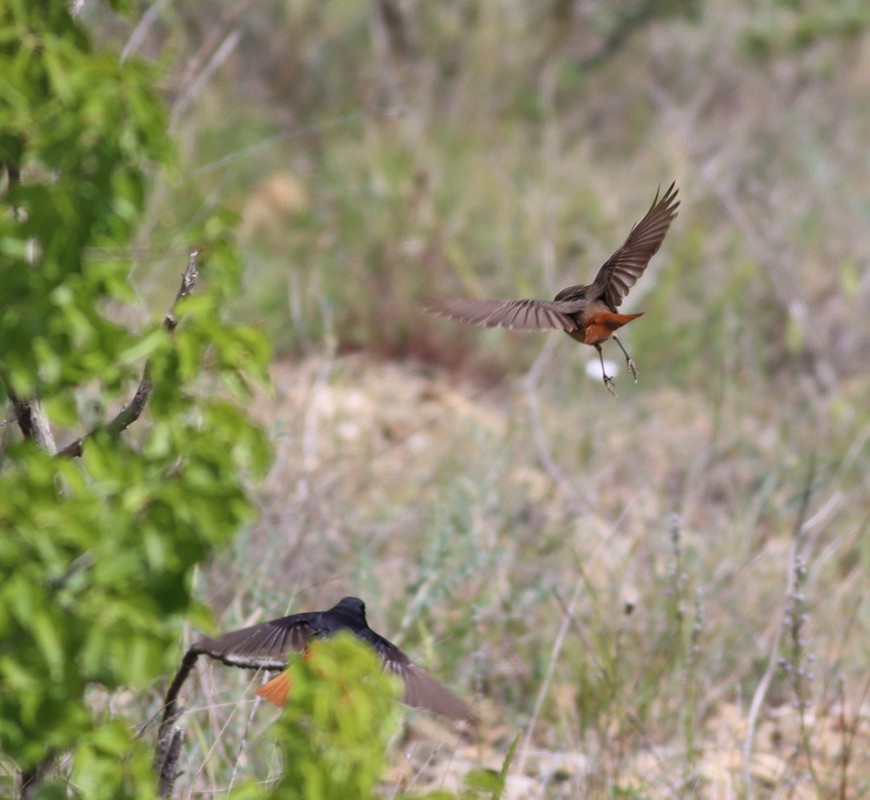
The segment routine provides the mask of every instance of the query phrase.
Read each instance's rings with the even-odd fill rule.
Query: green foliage
[[[232,795],[233,800],[253,800],[265,797],[277,800],[370,800],[379,796],[376,790],[384,778],[388,762],[389,742],[398,730],[401,681],[383,671],[379,656],[350,633],[343,632],[334,637],[314,643],[305,658],[296,659],[289,668],[291,687],[290,698],[275,732],[283,757],[283,776],[267,795],[258,783],[249,782],[239,787]],[[426,800],[447,800],[489,798],[497,800],[502,796],[510,766],[519,740],[518,735],[510,746],[500,771],[479,770],[468,775],[465,791],[458,795],[444,791],[425,794]]]
[[[841,45],[858,39],[862,33],[870,27],[870,10],[867,5],[859,0],[848,0],[832,3],[821,0],[785,0],[775,4],[763,18],[764,22],[751,27],[743,37],[742,45],[745,52],[751,57],[765,63],[784,53],[797,53],[829,40]]]
[[[0,161],[9,180],[0,208],[0,284],[2,288],[0,387],[23,398],[39,398],[58,423],[85,432],[78,410],[83,383],[107,405],[127,403],[145,367],[153,388],[145,417],[120,437],[99,430],[86,440],[82,459],[58,458],[27,441],[8,446],[0,466],[0,642],[0,753],[25,771],[43,767],[59,753],[71,752],[70,775],[40,786],[46,796],[73,790],[88,798],[153,797],[152,754],[130,732],[144,720],[126,715],[124,703],[113,703],[113,713],[98,711],[105,694],[122,688],[139,692],[170,670],[180,621],[204,613],[191,594],[193,570],[254,514],[243,482],[266,468],[270,453],[264,436],[231,398],[248,398],[251,380],[263,379],[269,354],[266,340],[250,329],[225,325],[220,306],[238,284],[239,260],[229,243],[233,221],[216,212],[186,236],[204,249],[196,293],[173,310],[181,324],[172,334],[162,327],[158,311],[153,324],[138,331],[124,325],[119,308],[132,297],[124,260],[96,261],[88,256],[96,246],[120,253],[138,224],[146,198],[149,170],[169,160],[165,113],[152,69],[134,60],[121,65],[115,53],[93,53],[87,35],[62,4],[11,3],[0,8]]]
[[[118,364],[121,353],[130,346],[130,334],[101,313],[100,300],[130,297],[126,263],[88,263],[85,247],[124,244],[132,232],[145,203],[146,169],[150,163],[167,161],[166,115],[158,95],[153,91],[154,75],[148,67],[134,60],[120,66],[116,53],[94,54],[84,31],[61,4],[52,4],[53,14],[30,4],[3,4],[0,21],[0,162],[21,172],[21,180],[10,180],[0,224],[0,283],[4,288],[4,314],[0,323],[5,379],[20,394],[49,393],[90,378],[98,371],[106,381],[119,381],[122,371]]]
[[[342,633],[331,639],[313,644],[307,657],[295,660],[290,668],[291,698],[275,731],[284,754],[284,776],[267,797],[274,798],[304,798],[308,800],[345,800],[352,797],[361,800],[375,797],[375,789],[385,770],[388,740],[397,730],[397,702],[400,685],[398,679],[383,672],[380,658],[350,633]],[[232,796],[237,800],[261,796],[249,784]]]
[[[476,789],[483,793],[490,793],[491,800],[500,800],[506,784],[508,772],[514,757],[521,735],[517,734],[507,751],[501,769],[497,772],[490,770],[481,770],[470,773],[466,779],[466,784],[469,789]]]

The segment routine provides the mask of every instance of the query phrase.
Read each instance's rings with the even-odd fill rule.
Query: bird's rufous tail
[[[584,336],[583,342],[590,345],[598,344],[610,338],[616,330],[633,320],[643,315],[643,312],[632,314],[621,314],[605,311],[596,314],[586,320],[582,331]]]
[[[284,706],[287,702],[291,688],[291,681],[287,672],[282,672],[279,676],[271,680],[257,689],[256,694],[266,700],[278,706]]]

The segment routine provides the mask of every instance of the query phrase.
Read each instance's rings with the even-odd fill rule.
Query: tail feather
[[[266,700],[278,706],[284,706],[287,702],[291,689],[291,681],[287,672],[282,672],[280,675],[258,688],[256,694]]]
[[[609,338],[615,331],[629,322],[643,315],[643,312],[631,314],[620,314],[607,311],[598,313],[586,320],[583,330],[584,338],[584,343],[592,345],[602,342]]]

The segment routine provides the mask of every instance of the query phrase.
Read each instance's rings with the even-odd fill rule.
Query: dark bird
[[[673,182],[660,200],[658,191],[649,210],[640,222],[634,226],[624,243],[603,265],[591,284],[571,286],[560,291],[552,301],[532,299],[509,300],[439,299],[427,302],[426,309],[437,315],[450,317],[467,323],[492,327],[498,326],[519,330],[562,330],[579,342],[595,347],[599,354],[605,386],[615,396],[612,376],[606,375],[601,344],[609,338],[615,339],[625,356],[628,369],[636,381],[638,372],[633,360],[626,351],[615,331],[643,313],[619,314],[617,310],[625,296],[643,273],[652,257],[659,249],[679,206],[676,187]]]
[[[405,691],[404,702],[410,706],[424,708],[446,716],[473,722],[476,718],[470,707],[408,658],[401,650],[369,627],[366,620],[364,602],[356,597],[344,597],[338,604],[326,611],[298,613],[228,633],[216,639],[203,638],[191,649],[199,654],[205,654],[234,666],[286,669],[288,651],[304,652],[312,640],[329,637],[342,630],[350,631],[374,649],[383,660],[385,669],[397,675],[403,680]],[[290,690],[290,679],[285,671],[279,676],[260,687],[256,694],[281,707],[286,703]]]

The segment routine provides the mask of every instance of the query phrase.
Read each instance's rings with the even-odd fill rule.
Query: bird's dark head
[[[365,603],[359,598],[351,596],[345,596],[334,608],[334,610],[357,618],[361,617],[365,621]]]

